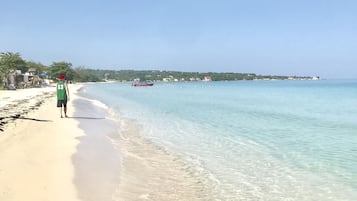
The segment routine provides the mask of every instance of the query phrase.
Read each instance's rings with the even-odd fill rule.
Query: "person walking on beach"
[[[57,90],[57,106],[60,110],[61,118],[63,118],[62,113],[62,105],[63,107],[65,117],[69,117],[67,115],[67,102],[69,99],[69,92],[68,87],[64,80],[65,76],[61,74],[59,77],[59,80],[61,81],[57,82],[56,92]]]

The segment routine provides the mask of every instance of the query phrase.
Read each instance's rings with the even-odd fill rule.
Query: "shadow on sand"
[[[51,120],[47,120],[39,119],[31,118],[21,117],[17,118],[19,119],[30,120],[42,122],[53,122]]]
[[[10,122],[12,122],[18,119],[29,120],[41,122],[52,122],[51,120],[47,120],[41,119],[32,118],[22,117],[22,116],[18,114],[16,115],[7,116],[3,117],[0,117],[0,131],[3,132],[4,132],[4,129],[2,127],[6,124]]]
[[[9,116],[1,117],[0,116],[0,121],[3,123],[7,122],[6,119],[9,120],[15,120],[17,119],[30,120],[44,122],[53,122],[50,120],[38,119],[34,118],[30,118],[24,117],[18,114]]]

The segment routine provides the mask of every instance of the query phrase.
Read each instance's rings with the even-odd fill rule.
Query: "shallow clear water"
[[[127,83],[88,84],[82,94],[88,97],[99,100],[105,104],[121,118],[136,120],[141,126],[141,134],[148,138],[154,143],[183,158],[189,165],[192,172],[201,179],[211,189],[217,200],[356,200],[357,193],[357,80],[322,80],[320,81],[250,81],[216,82],[158,83],[151,87],[133,87]]]

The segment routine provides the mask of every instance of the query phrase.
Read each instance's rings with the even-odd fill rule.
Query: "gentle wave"
[[[117,83],[90,85],[85,92],[87,96],[101,101],[121,118],[134,120],[140,124],[140,134],[157,145],[178,156],[189,164],[189,171],[201,178],[212,193],[212,199],[222,200],[353,200],[357,195],[357,146],[357,81],[330,81],[279,81],[271,82],[257,81],[190,83],[158,83],[148,88],[134,88],[127,84]]]

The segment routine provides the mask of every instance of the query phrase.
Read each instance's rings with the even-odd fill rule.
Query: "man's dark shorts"
[[[67,99],[63,100],[57,100],[57,107],[62,107],[62,106],[66,107],[67,103]]]

